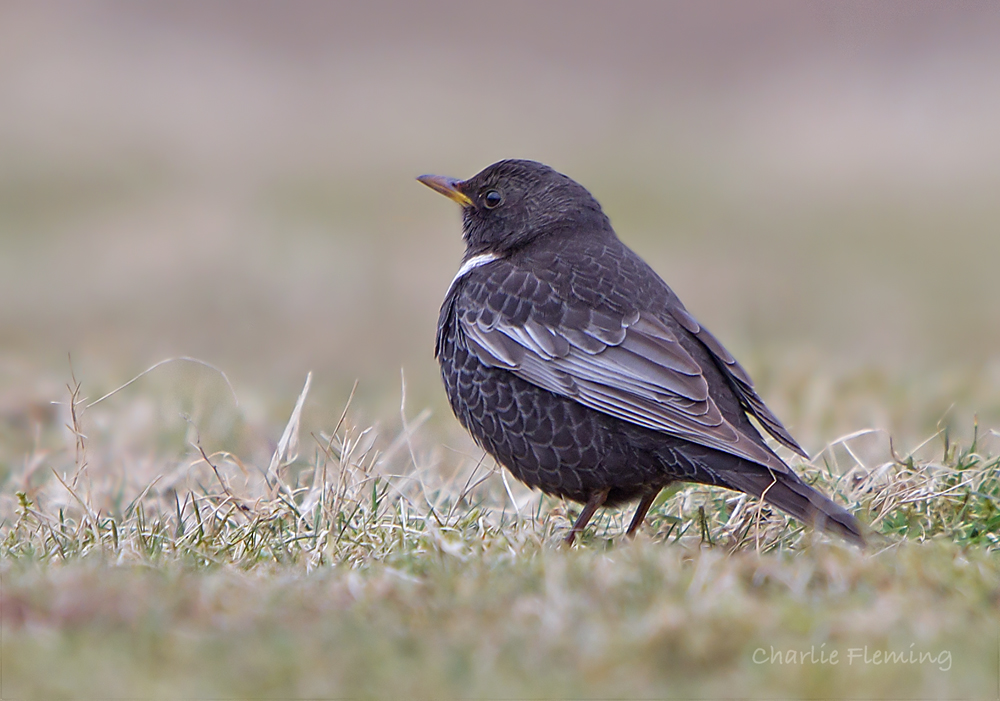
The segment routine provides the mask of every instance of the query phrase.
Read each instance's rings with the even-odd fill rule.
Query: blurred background
[[[307,417],[330,430],[356,379],[358,421],[396,421],[404,371],[410,415],[430,406],[435,435],[455,436],[431,352],[438,307],[462,254],[458,209],[413,180],[425,171],[465,178],[502,157],[543,160],[587,186],[602,202],[622,239],[647,259],[690,308],[752,371],[767,401],[812,451],[846,431],[877,426],[918,440],[943,420],[969,432],[974,414],[994,427],[1000,424],[1000,53],[1000,4],[990,2],[424,2],[170,2],[0,3],[0,419],[6,435],[29,434],[53,399],[66,400],[70,355],[84,394],[94,399],[166,356],[193,355],[225,370],[249,413],[283,422],[308,370],[316,372]],[[112,399],[125,414],[140,394],[155,405],[207,396],[226,404],[226,384],[205,368],[169,365]]]

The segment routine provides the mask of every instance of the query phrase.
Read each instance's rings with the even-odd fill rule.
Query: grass
[[[58,423],[40,429],[20,465],[6,461],[2,499],[2,697],[487,697],[913,697],[996,697],[1000,648],[996,623],[1000,599],[1000,459],[996,432],[975,428],[971,444],[957,444],[945,430],[904,455],[880,432],[862,431],[834,442],[799,472],[867,521],[880,536],[866,553],[844,546],[736,493],[691,486],[663,493],[635,542],[622,538],[628,512],[604,510],[572,550],[560,544],[579,507],[530,493],[477,454],[443,453],[421,414],[384,439],[375,427],[354,426],[349,404],[327,428],[305,434],[308,380],[276,445],[256,446],[240,437],[275,430],[225,421],[223,411],[187,414],[172,423],[153,413],[141,427],[129,423],[147,394],[131,395],[127,413],[110,401],[87,403],[74,379],[62,412],[68,428],[57,447]],[[874,652],[894,655],[892,664],[875,663]],[[217,440],[247,451],[209,449]]]

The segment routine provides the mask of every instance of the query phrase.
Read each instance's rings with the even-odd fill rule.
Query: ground
[[[147,485],[110,466],[124,457],[115,431],[130,413],[105,412],[105,431],[81,430],[112,397],[86,410],[61,407],[75,431],[64,451],[31,453],[7,480],[16,490],[2,526],[3,697],[355,697],[359,696],[619,698],[751,696],[865,698],[990,697],[998,678],[1000,585],[997,436],[990,433],[962,446],[939,434],[912,454],[900,454],[877,432],[847,437],[798,470],[861,516],[876,531],[865,551],[818,534],[738,494],[699,486],[664,492],[635,541],[623,537],[628,511],[605,510],[572,549],[561,542],[579,507],[536,495],[511,481],[478,453],[431,459],[437,438],[410,422],[379,451],[373,430],[352,427],[348,408],[330,431],[301,436],[303,393],[271,457],[210,452],[188,416],[185,457],[173,467],[146,455]],[[170,446],[177,437],[139,434],[139,444]]]

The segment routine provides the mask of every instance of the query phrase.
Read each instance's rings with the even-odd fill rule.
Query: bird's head
[[[417,180],[463,205],[463,235],[467,248],[467,256],[488,252],[504,255],[547,235],[571,235],[580,230],[611,232],[611,227],[599,204],[585,188],[566,176],[541,163],[525,160],[504,160],[489,166],[476,175],[463,181],[441,176],[423,175]]]

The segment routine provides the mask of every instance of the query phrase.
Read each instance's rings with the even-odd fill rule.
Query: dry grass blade
[[[178,356],[161,360],[140,373],[125,383],[85,406],[86,409],[90,409],[128,387],[143,377],[155,370],[165,365],[176,362],[189,362],[204,366],[216,372],[222,377],[231,393],[235,406],[239,406],[237,394],[225,372],[216,366],[201,359],[185,356]]]
[[[266,475],[269,481],[274,480],[274,484],[288,495],[290,491],[281,478],[281,469],[296,460],[298,456],[299,434],[302,410],[312,381],[312,372],[309,372],[298,398],[269,464]]]

